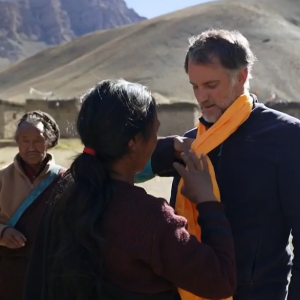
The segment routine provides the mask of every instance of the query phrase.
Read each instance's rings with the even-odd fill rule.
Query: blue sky
[[[206,2],[208,2],[208,0],[152,0],[148,1],[144,0],[125,0],[125,3],[126,1],[128,7],[132,8],[140,15],[149,18],[151,18],[164,14],[181,9],[191,6]]]

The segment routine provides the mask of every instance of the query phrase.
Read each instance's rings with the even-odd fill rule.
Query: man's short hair
[[[250,48],[248,40],[238,31],[230,31],[223,29],[211,29],[201,33],[200,35],[194,36],[189,39],[189,45],[184,64],[185,71],[188,72],[188,62],[191,61],[197,64],[209,64],[213,63],[214,59],[218,59],[221,65],[231,73],[234,73],[242,68],[247,68],[249,74],[248,78],[251,78],[251,71],[256,58]]]

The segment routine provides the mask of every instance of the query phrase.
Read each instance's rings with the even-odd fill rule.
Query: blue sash
[[[13,227],[15,226],[23,214],[26,210],[45,190],[53,181],[57,176],[62,167],[58,165],[55,165],[49,172],[48,176],[35,188],[21,204],[15,212],[7,224],[8,226]]]

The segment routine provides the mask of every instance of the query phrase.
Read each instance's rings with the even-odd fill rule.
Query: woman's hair
[[[137,135],[142,136],[146,141],[152,132],[156,111],[155,100],[145,86],[120,79],[118,80],[103,80],[82,97],[82,104],[77,121],[77,129],[81,140],[85,147],[92,148],[96,154],[92,155],[84,153],[80,154],[74,161],[63,179],[68,187],[63,193],[58,202],[58,212],[60,216],[59,226],[61,230],[58,248],[55,257],[55,267],[60,276],[61,283],[66,294],[73,300],[79,300],[100,299],[103,270],[103,262],[100,249],[104,241],[100,231],[100,223],[113,192],[113,188],[108,169],[111,165],[129,153],[129,142]]]
[[[28,112],[24,115],[22,117],[19,121],[17,127],[17,131],[21,124],[25,122],[33,125],[37,125],[38,123],[42,123],[44,127],[44,135],[49,146],[49,149],[55,147],[57,144],[60,136],[60,132],[59,127],[55,120],[48,114],[44,112],[37,110],[36,111],[32,111]]]

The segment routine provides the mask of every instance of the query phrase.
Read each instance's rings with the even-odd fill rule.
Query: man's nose
[[[208,96],[207,92],[203,89],[199,89],[201,88],[197,89],[196,93],[195,94],[197,101],[200,104],[202,104],[208,100]]]

